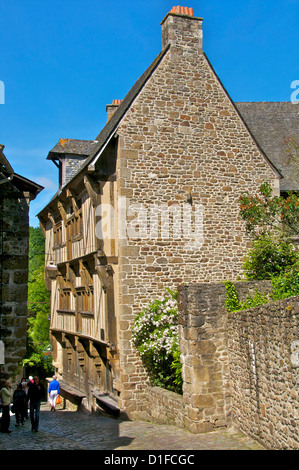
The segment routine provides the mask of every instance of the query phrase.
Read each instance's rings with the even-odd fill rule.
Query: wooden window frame
[[[76,311],[71,309],[71,297],[72,293],[71,288],[66,284],[68,284],[67,280],[65,283],[65,287],[59,289],[59,307],[58,312],[61,313],[69,313],[74,314],[75,312]]]
[[[94,316],[94,291],[92,286],[90,286],[89,292],[83,287],[76,288],[77,294],[77,309],[79,314],[83,315]]]
[[[69,225],[68,237],[68,241],[75,241],[83,237],[83,227],[82,214],[82,210],[81,210],[77,212],[79,213],[73,213],[69,218],[67,222],[67,225]]]
[[[63,241],[62,234],[63,228],[62,221],[59,222],[55,224],[54,241],[54,246],[57,247],[61,246],[65,243]]]

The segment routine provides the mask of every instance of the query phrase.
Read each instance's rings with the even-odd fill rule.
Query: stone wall
[[[0,249],[0,273],[1,277],[0,298],[0,339],[4,344],[4,364],[0,364],[1,377],[0,378],[1,382],[14,376],[26,351],[27,314],[28,266],[29,232],[29,221],[28,217],[29,207],[29,200],[8,185],[1,185],[0,217],[1,221],[0,234],[1,238]]]
[[[224,306],[226,295],[224,284],[183,285],[179,292],[180,305],[179,312],[180,334],[184,384],[183,393],[185,413],[185,426],[193,432],[211,431],[223,426],[237,425],[243,432],[259,440],[266,447],[280,449],[299,449],[298,426],[299,409],[298,390],[299,352],[299,296],[271,303],[241,312],[227,313]],[[270,292],[271,288],[270,282],[236,282],[237,293],[241,299],[254,292],[256,288],[265,293]]]
[[[141,407],[143,419],[153,421],[160,424],[174,425],[180,428],[185,428],[185,409],[183,396],[173,392],[157,387],[147,387],[145,394],[145,398],[144,405]]]
[[[233,421],[244,432],[258,439],[269,448],[278,449],[299,449],[299,355],[299,296],[298,296],[234,314],[228,314],[227,330],[228,336],[228,347],[232,388],[232,403]]]

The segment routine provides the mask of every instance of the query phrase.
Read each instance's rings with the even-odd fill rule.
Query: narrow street
[[[60,409],[55,412],[50,412],[48,404],[44,403],[41,408],[39,432],[35,433],[31,431],[30,419],[18,427],[15,426],[15,415],[11,416],[10,434],[0,434],[0,450],[96,450],[133,451],[150,450],[162,451],[166,450],[174,452],[181,451],[214,450],[265,450],[257,442],[234,430],[225,430],[207,434],[195,435],[187,431],[172,426],[158,425],[152,423],[139,421],[124,421],[98,415],[64,410]]]

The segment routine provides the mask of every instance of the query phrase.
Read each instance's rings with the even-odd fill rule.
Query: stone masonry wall
[[[142,391],[146,383],[146,375],[131,341],[131,328],[136,314],[150,302],[163,294],[166,288],[176,288],[179,284],[197,282],[212,282],[242,277],[242,263],[250,243],[239,215],[238,197],[246,191],[257,192],[262,181],[266,180],[277,189],[277,177],[251,137],[196,41],[188,43],[188,48],[170,48],[157,68],[137,97],[118,128],[119,143],[117,169],[118,196],[125,198],[128,210],[126,220],[127,228],[134,228],[135,232],[119,242],[119,274],[120,362],[123,388],[120,405],[132,414],[137,410],[139,401],[137,397]],[[191,212],[193,219],[187,219]]]
[[[143,407],[143,415],[145,419],[161,424],[173,425],[181,428],[185,428],[185,409],[183,396],[159,387],[148,387],[145,392],[146,398]]]
[[[207,432],[223,426],[236,425],[245,433],[257,439],[268,448],[285,449],[299,449],[298,428],[299,408],[298,391],[299,349],[298,296],[240,312],[227,313],[224,306],[226,296],[224,284],[183,285],[179,291],[180,305],[179,309],[180,335],[184,386],[183,390],[184,408],[186,415],[185,426],[193,432]],[[239,282],[236,286],[240,299],[253,294],[256,287],[266,293],[271,290],[269,282]]]
[[[0,338],[4,344],[4,364],[0,364],[0,377],[1,383],[7,379],[13,377],[17,372],[20,362],[26,351],[27,312],[28,268],[29,230],[29,221],[28,217],[29,205],[29,201],[24,197],[22,193],[18,193],[11,188],[1,186],[1,199],[0,203],[1,211],[0,217],[1,221],[0,268],[1,279],[0,300],[0,328],[1,334]]]
[[[228,426],[232,423],[231,406],[232,397],[231,392],[229,361],[227,346],[227,314],[225,306],[226,292],[224,284],[196,284],[180,287],[179,292],[179,313],[181,360],[183,365],[184,398],[186,409],[186,427],[194,432],[206,432],[222,426]],[[236,284],[239,297],[244,298],[248,293],[253,294],[257,284],[253,282],[242,282]],[[265,293],[269,292],[270,287],[268,282],[259,283],[259,288]]]
[[[299,449],[299,330],[299,296],[298,296],[238,313],[228,315],[228,346],[232,387],[232,408],[234,423],[239,426],[242,431],[258,439],[270,449]]]

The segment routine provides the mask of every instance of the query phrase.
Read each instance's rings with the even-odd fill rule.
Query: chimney
[[[123,100],[118,100],[114,99],[112,103],[113,104],[106,105],[107,119],[107,123],[109,120],[115,112],[117,108],[118,108],[122,101]]]
[[[162,49],[164,50],[168,45],[178,47],[196,48],[198,50],[202,50],[203,46],[203,35],[202,26],[203,18],[195,17],[193,14],[193,8],[176,6],[167,14],[161,23],[162,29]]]

